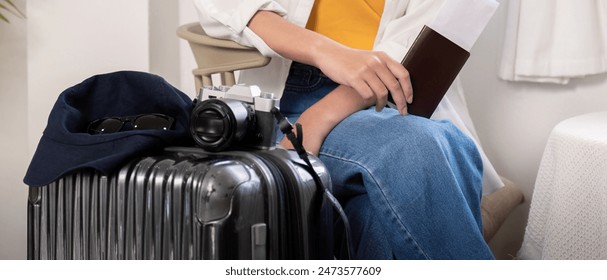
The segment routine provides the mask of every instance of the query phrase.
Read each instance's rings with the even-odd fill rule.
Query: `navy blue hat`
[[[83,168],[92,168],[108,174],[116,170],[127,161],[142,153],[168,146],[191,143],[189,132],[189,121],[192,108],[192,99],[185,94],[172,86],[159,76],[140,72],[122,71],[94,76],[62,92],[51,111],[46,129],[44,131],[24,179],[24,183],[31,186],[40,186],[49,184],[67,173]],[[158,113],[173,117],[175,121],[172,130],[151,129],[147,130],[130,130],[113,133],[92,135],[86,132],[89,122],[105,117],[130,116],[150,113]]]

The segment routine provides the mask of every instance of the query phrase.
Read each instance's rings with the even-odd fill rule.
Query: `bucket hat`
[[[59,96],[50,113],[47,124],[24,178],[24,183],[30,186],[44,186],[71,172],[82,169],[91,168],[107,174],[117,170],[121,165],[137,156],[174,145],[188,145],[192,143],[189,133],[189,120],[193,104],[191,98],[171,85],[159,76],[143,72],[121,71],[91,77],[78,84],[64,90]],[[88,134],[87,129],[90,122],[104,117],[133,116],[142,114],[163,114],[174,118],[172,129],[166,130],[157,129],[129,130],[103,134]]]

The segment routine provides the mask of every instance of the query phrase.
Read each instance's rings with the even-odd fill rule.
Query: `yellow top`
[[[316,0],[307,24],[306,28],[310,30],[315,31],[345,45],[355,48],[368,50],[372,49],[379,25],[384,6],[384,0]]]

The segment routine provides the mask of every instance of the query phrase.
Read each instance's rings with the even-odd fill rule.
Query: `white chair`
[[[255,49],[240,45],[232,41],[213,38],[206,35],[201,27],[198,23],[191,23],[178,27],[177,32],[178,36],[188,41],[194,55],[198,67],[192,71],[195,78],[196,89],[197,93],[201,86],[208,86],[212,85],[211,74],[220,74],[221,80],[221,84],[230,86],[235,84],[235,78],[234,71],[264,66],[270,62],[270,58],[264,57]]]

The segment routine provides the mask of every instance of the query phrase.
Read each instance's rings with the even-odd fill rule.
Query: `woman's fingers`
[[[337,83],[354,88],[367,104],[375,104],[377,111],[381,111],[386,106],[389,94],[391,94],[399,112],[403,115],[407,113],[407,104],[412,101],[413,95],[410,84],[409,73],[402,65],[391,58],[383,52],[377,51],[368,51],[348,49],[340,49],[342,50],[324,54],[324,59],[318,60],[322,62],[318,67],[328,76]]]
[[[376,58],[378,62],[372,66],[375,76],[371,75],[367,80],[370,86],[373,90],[377,98],[376,103],[376,110],[381,111],[387,103],[388,98],[388,94],[392,95],[395,104],[399,112],[403,115],[407,114],[407,103],[411,103],[413,96],[408,71],[399,63],[393,60],[384,53],[378,52]]]
[[[372,91],[372,95],[373,95],[376,108],[376,111],[380,111],[386,106],[388,99],[389,90],[384,81],[379,77],[377,73],[372,72],[368,74],[364,79],[365,82]]]
[[[388,92],[393,98],[393,100],[399,112],[403,115],[407,113],[407,98],[399,80],[396,75],[400,73],[395,73],[388,66],[391,61],[386,61],[386,64],[382,65],[382,67],[377,70],[377,74],[379,78]],[[388,96],[386,93],[386,103],[381,103],[384,107],[388,100]],[[394,70],[400,70],[399,68]]]
[[[387,63],[387,67],[391,72],[396,80],[396,84],[392,81],[394,89],[391,88],[391,93],[396,106],[401,114],[407,114],[407,104],[410,104],[413,100],[413,92],[412,88],[409,74],[407,70],[401,64],[394,61],[390,61]]]

